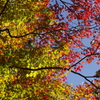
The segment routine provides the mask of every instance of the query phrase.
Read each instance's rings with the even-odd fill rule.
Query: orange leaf
[[[85,64],[85,62],[82,62],[80,63]]]

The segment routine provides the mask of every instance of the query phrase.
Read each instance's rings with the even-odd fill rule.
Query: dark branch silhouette
[[[100,53],[93,53],[95,54],[86,55],[86,56],[82,58],[74,64],[70,66],[69,70],[75,66],[88,57],[92,56],[93,55],[100,55]]]
[[[27,34],[20,36],[12,36],[8,28],[4,28],[6,29],[1,29],[0,32],[2,32],[6,31],[11,38],[21,38],[27,36],[31,34],[39,35],[39,33],[31,32]]]
[[[86,78],[100,78],[100,76],[86,76]]]
[[[69,71],[69,69],[68,68],[56,67],[46,67],[34,69],[29,68],[25,68],[15,67],[14,67],[13,66],[9,68],[14,68],[25,70],[35,71],[44,70],[48,70],[52,69],[50,70],[55,69],[64,70],[68,70]],[[87,78],[87,77],[79,73],[74,71],[70,71],[71,72],[78,75],[82,77],[93,85],[95,88],[100,89],[100,88],[95,85],[95,84],[88,79]]]
[[[88,78],[88,77],[81,74],[77,72],[73,71],[70,71],[73,73],[78,75],[82,77],[94,86],[95,88],[100,89],[100,87],[97,87],[93,82],[86,78]]]
[[[27,34],[20,36],[12,36],[9,29],[7,28],[3,28],[5,29],[0,29],[0,32],[2,32],[6,31],[11,38],[21,38],[27,36],[31,34],[38,35],[43,35],[53,33],[58,31],[62,31],[60,30],[64,31],[66,31],[61,29],[60,29],[52,31],[50,31],[43,33],[37,33],[36,31],[40,29],[35,29],[35,31],[34,32],[30,32]]]
[[[65,30],[63,29],[59,29],[55,30],[42,33],[37,33],[37,30],[41,29],[39,28],[45,29],[44,27],[40,27],[37,29],[34,30],[34,32],[30,32],[24,35],[19,36],[15,36],[11,35],[10,30],[8,28],[4,27],[5,28],[1,28],[0,31],[1,32],[2,32],[6,31],[10,37],[11,38],[20,38],[25,37],[32,34],[37,35],[41,36],[39,35],[45,35],[49,34],[49,36],[52,32],[53,33],[61,31],[64,31],[62,32],[66,31],[65,32],[68,31],[73,31],[71,32],[76,31],[76,32],[81,31],[85,29],[77,30],[71,30],[73,27],[70,29]],[[96,26],[88,29],[93,29],[94,28],[98,26]],[[68,34],[69,36],[71,35],[69,34]],[[76,27],[78,27],[77,25]],[[74,28],[75,28],[75,27],[74,26]],[[72,41],[73,41],[73,40],[72,39]]]
[[[10,0],[7,0],[4,6],[2,12],[1,10],[0,16],[3,14],[6,8],[9,1]]]

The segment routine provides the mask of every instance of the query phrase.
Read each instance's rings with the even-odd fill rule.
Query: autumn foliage
[[[94,60],[99,66],[100,62],[100,4],[100,0],[0,0],[0,87],[0,99],[3,100],[62,100],[100,100],[100,68],[96,71],[95,75],[89,76],[84,75],[80,73],[86,64],[91,64]],[[73,73],[80,76],[87,81],[82,84],[74,87],[67,83],[67,77],[68,73]],[[91,77],[94,80],[90,80]]]

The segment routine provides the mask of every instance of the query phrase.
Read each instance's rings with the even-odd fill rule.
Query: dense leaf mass
[[[96,64],[100,64],[100,10],[99,12],[100,6],[100,0],[0,0],[0,99],[3,100],[68,100],[100,100],[100,69],[97,70],[95,75],[90,76],[82,75],[80,72],[85,65],[86,64],[90,64],[94,61],[96,61]],[[86,80],[83,84],[76,87],[75,88],[67,83],[67,76],[69,72],[73,73],[80,76]],[[94,80],[90,80],[91,77]]]

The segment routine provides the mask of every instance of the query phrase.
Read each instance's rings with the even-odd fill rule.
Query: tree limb
[[[70,66],[69,70],[75,66],[88,57],[92,56],[93,55],[100,55],[100,53],[98,53],[94,54],[96,53],[88,55],[87,55],[78,61],[74,64]]]
[[[87,78],[100,78],[100,76],[84,76]]]
[[[46,67],[34,69],[29,68],[25,68],[15,67],[9,67],[11,68],[15,68],[24,70],[37,71],[42,70],[55,69],[64,70],[68,70],[69,71],[69,69],[68,68],[56,67]],[[78,75],[82,77],[94,86],[95,88],[100,89],[100,88],[95,85],[95,84],[88,79],[87,78],[87,77],[79,73],[74,71],[70,71],[71,72]]]
[[[1,10],[0,16],[3,14],[6,8],[9,1],[10,0],[7,0],[4,6],[2,12]]]

